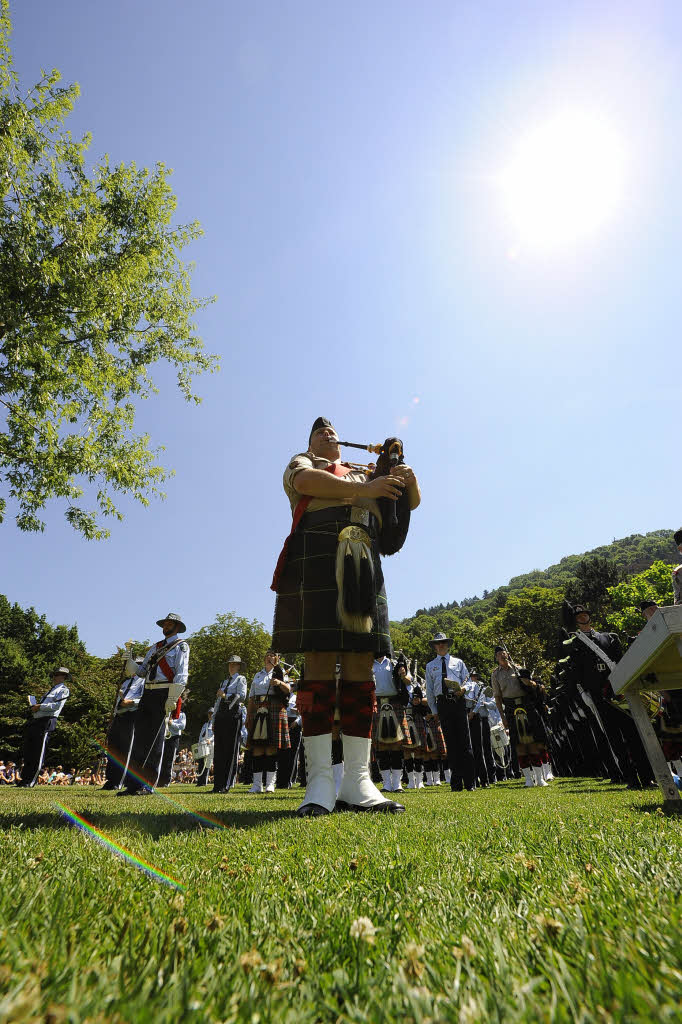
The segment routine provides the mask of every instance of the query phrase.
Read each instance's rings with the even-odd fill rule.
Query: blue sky
[[[195,294],[219,297],[199,318],[206,347],[221,356],[222,372],[198,379],[199,409],[182,403],[171,374],[159,368],[160,395],[139,407],[138,426],[166,447],[165,463],[176,470],[166,501],[145,510],[123,501],[126,518],[104,543],[84,542],[65,525],[59,504],[49,507],[44,535],[20,534],[9,516],[2,530],[3,590],[12,601],[34,606],[54,623],[76,623],[90,652],[105,656],[129,637],[155,636],[154,620],[172,608],[195,630],[227,610],[271,624],[274,599],[268,582],[290,519],[280,477],[291,454],[305,449],[311,421],[326,414],[349,441],[376,442],[398,431],[424,496],[403,551],[385,564],[391,616],[400,619],[423,606],[479,594],[516,575],[628,534],[679,524],[679,320],[682,139],[680,125],[682,15],[677,2],[609,3],[312,2],[244,3],[117,0],[117,4],[14,0],[14,62],[25,86],[38,79],[40,68],[59,67],[65,82],[79,81],[83,94],[69,123],[73,133],[93,132],[92,157],[172,166],[180,221],[201,220],[206,236],[192,247]],[[500,199],[499,176],[527,135],[568,109],[607,124],[621,142],[623,193],[607,221],[573,240],[533,246]]]

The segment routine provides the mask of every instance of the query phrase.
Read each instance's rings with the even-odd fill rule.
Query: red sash
[[[157,666],[169,682],[173,681],[175,673],[169,664],[165,656],[162,656],[160,660],[157,662]],[[157,650],[165,644],[165,641],[158,641],[156,645]]]
[[[171,715],[171,719],[177,720],[180,716],[182,704],[182,699],[181,696],[178,700],[175,708]]]
[[[297,528],[308,506],[312,500],[312,496],[303,496],[297,504],[294,510],[291,530],[285,541],[277,561],[270,589],[276,592],[280,576],[286,562],[290,540],[293,534]],[[345,466],[339,463],[332,463],[324,469],[338,477],[343,477],[351,471],[351,467]]]

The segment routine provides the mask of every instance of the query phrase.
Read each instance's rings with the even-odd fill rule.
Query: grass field
[[[661,814],[658,792],[633,793],[592,780],[558,780],[545,790],[523,790],[514,782],[476,793],[451,794],[446,788],[405,793],[406,814],[392,817],[343,814],[305,822],[292,818],[301,790],[256,797],[240,786],[227,797],[176,786],[165,797],[119,799],[114,795],[68,788],[0,792],[0,1022],[221,1022],[538,1021],[679,1021],[682,1016],[682,948],[680,922],[682,820]],[[55,800],[84,817],[107,836],[183,885],[181,891],[121,860],[59,814]],[[215,827],[195,816],[214,815],[225,827]]]

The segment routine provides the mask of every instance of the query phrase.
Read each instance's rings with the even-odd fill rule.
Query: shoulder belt
[[[276,564],[270,589],[276,592],[280,577],[283,571],[287,559],[289,543],[301,520],[308,506],[312,500],[312,496],[302,496],[295,508],[293,514],[292,525],[290,533],[285,540]],[[343,477],[351,471],[351,467],[336,463],[332,463],[324,469],[337,477]]]
[[[599,657],[601,661],[605,663],[611,672],[616,667],[616,663],[607,655],[591,637],[579,630],[575,635],[577,637],[595,654]]]
[[[156,667],[160,669],[168,681],[172,682],[174,678],[175,672],[169,664],[166,658],[166,654],[171,650],[177,647],[185,641],[180,638],[163,649],[163,653],[159,656],[153,655],[148,665],[148,673]],[[163,642],[162,640],[157,643],[157,653]]]

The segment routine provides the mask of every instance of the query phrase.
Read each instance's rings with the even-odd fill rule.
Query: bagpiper
[[[387,529],[403,521],[421,500],[414,472],[407,465],[396,465],[388,474],[368,479],[364,471],[341,461],[339,437],[329,420],[319,416],[311,428],[307,451],[293,456],[285,469],[283,484],[292,510],[292,529],[279,558],[272,585],[277,595],[272,643],[283,651],[305,654],[305,677],[299,688],[297,702],[302,719],[307,776],[306,794],[297,814],[302,817],[325,815],[335,810],[403,812],[404,806],[386,799],[373,784],[369,771],[372,721],[375,699],[372,665],[375,654],[392,656],[386,596],[379,551],[397,550],[404,536],[388,547]],[[344,773],[337,801],[332,762],[332,732],[337,708],[342,736]],[[341,670],[337,681],[337,659]]]

